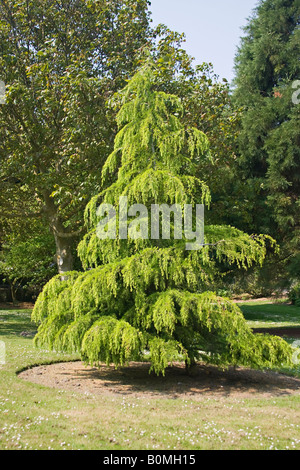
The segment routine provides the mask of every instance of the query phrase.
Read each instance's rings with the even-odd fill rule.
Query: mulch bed
[[[242,368],[232,369],[223,371],[211,366],[199,365],[193,370],[192,376],[187,374],[184,365],[178,363],[167,369],[165,377],[158,377],[153,374],[149,374],[149,363],[131,363],[126,367],[117,369],[104,365],[99,368],[86,366],[81,361],[39,366],[20,372],[19,377],[27,381],[48,387],[68,391],[95,395],[112,395],[131,396],[149,398],[166,398],[170,399],[191,398],[196,400],[211,397],[259,398],[300,394],[300,379],[268,371],[259,371]]]

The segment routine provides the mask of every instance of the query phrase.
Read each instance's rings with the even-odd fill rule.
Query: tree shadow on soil
[[[167,369],[165,377],[158,377],[153,374],[149,374],[150,365],[146,363],[130,363],[127,367],[123,367],[116,370],[114,367],[102,366],[98,368],[89,367],[78,361],[41,366],[25,371],[20,374],[23,379],[50,387],[89,393],[94,395],[105,394],[131,395],[144,397],[148,396],[169,398],[173,399],[186,397],[193,398],[211,395],[217,395],[226,397],[233,396],[253,397],[270,396],[280,396],[300,393],[300,379],[268,371],[259,371],[240,368],[236,369],[231,368],[223,371],[211,366],[198,365],[194,368],[192,376],[187,375],[184,365],[178,363]]]

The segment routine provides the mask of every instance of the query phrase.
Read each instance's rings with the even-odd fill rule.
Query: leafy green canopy
[[[41,284],[43,280],[51,278],[55,273],[55,269],[53,269],[53,257],[49,253],[49,248],[54,244],[50,233],[45,231],[43,226],[39,225],[40,233],[38,237],[34,232],[30,239],[25,241],[17,237],[10,237],[5,245],[2,246],[2,250],[0,254],[0,272],[6,280],[13,282],[13,280],[26,282],[29,286],[33,286]],[[26,252],[26,257],[23,256]]]
[[[236,305],[208,290],[218,274],[218,262],[225,261],[246,267],[255,262],[262,263],[265,255],[265,238],[251,237],[234,228],[226,226],[207,226],[205,230],[206,245],[199,251],[186,251],[184,240],[120,240],[98,240],[96,233],[98,205],[103,202],[117,205],[121,196],[127,196],[130,203],[142,203],[147,207],[154,203],[185,204],[210,203],[209,190],[205,183],[197,178],[196,170],[199,160],[210,158],[208,141],[205,135],[197,129],[184,127],[181,118],[184,111],[177,96],[155,91],[153,64],[147,64],[132,79],[121,93],[121,107],[117,119],[119,129],[114,148],[103,169],[103,178],[115,180],[108,188],[91,200],[86,209],[85,220],[88,232],[79,245],[79,253],[86,272],[71,272],[63,282],[58,275],[47,284],[37,300],[33,313],[33,320],[40,324],[35,340],[37,344],[63,351],[79,351],[86,362],[95,365],[104,362],[121,366],[132,360],[139,360],[148,352],[151,368],[156,374],[161,374],[174,359],[183,358],[188,365],[199,359],[219,365],[240,364],[257,367],[278,365],[291,359],[291,349],[281,338],[253,335]]]
[[[9,223],[14,232],[15,221],[29,217],[36,220],[45,219],[54,239],[58,272],[74,269],[73,247],[77,245],[82,229],[82,215],[87,202],[98,190],[102,166],[112,149],[115,132],[114,115],[107,109],[106,102],[118,89],[124,86],[126,80],[136,69],[142,49],[151,42],[154,33],[150,27],[150,16],[147,0],[6,0],[0,2],[0,79],[6,83],[6,105],[0,105],[0,171],[1,193],[0,230]]]

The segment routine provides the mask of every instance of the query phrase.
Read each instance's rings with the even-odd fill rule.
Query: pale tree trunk
[[[80,232],[71,232],[67,231],[62,222],[57,211],[57,207],[54,203],[53,199],[47,194],[44,194],[45,206],[45,212],[47,216],[49,221],[49,225],[54,237],[56,246],[56,253],[55,260],[57,264],[59,274],[63,275],[62,276],[62,280],[67,279],[66,273],[72,271],[73,269],[74,258],[72,253],[75,241]]]
[[[73,271],[73,261],[74,261],[72,253],[73,241],[73,237],[63,237],[61,233],[59,234],[54,231],[54,235],[56,246],[56,260],[59,273],[63,275],[68,272]]]

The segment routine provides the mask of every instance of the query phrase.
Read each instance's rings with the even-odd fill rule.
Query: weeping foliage
[[[205,246],[198,250],[187,251],[185,237],[179,240],[126,239],[99,240],[96,229],[99,219],[97,208],[102,203],[112,204],[117,208],[120,196],[127,196],[129,204],[138,203],[150,208],[152,204],[205,204],[208,208],[210,201],[209,187],[195,174],[199,160],[211,159],[207,137],[199,130],[185,128],[180,119],[184,111],[179,98],[155,90],[151,63],[139,71],[120,94],[121,105],[117,120],[120,129],[115,141],[115,146],[103,169],[103,181],[115,181],[88,203],[85,213],[86,235],[79,244],[78,251],[85,271],[69,273],[63,281],[58,275],[47,284],[37,301],[31,318],[40,326],[35,340],[36,344],[63,351],[78,352],[86,363],[96,365],[103,363],[121,366],[132,360],[140,360],[145,357],[151,362],[151,370],[157,374],[164,374],[167,367],[175,360],[184,360],[188,366],[199,360],[222,366],[233,364],[260,368],[277,366],[291,361],[293,351],[286,342],[277,337],[254,335],[247,325],[239,308],[229,300],[217,296],[212,290],[213,282],[219,274],[219,263],[235,264],[246,269],[254,263],[262,264],[266,253],[266,237],[248,235],[230,226],[205,226]]]

